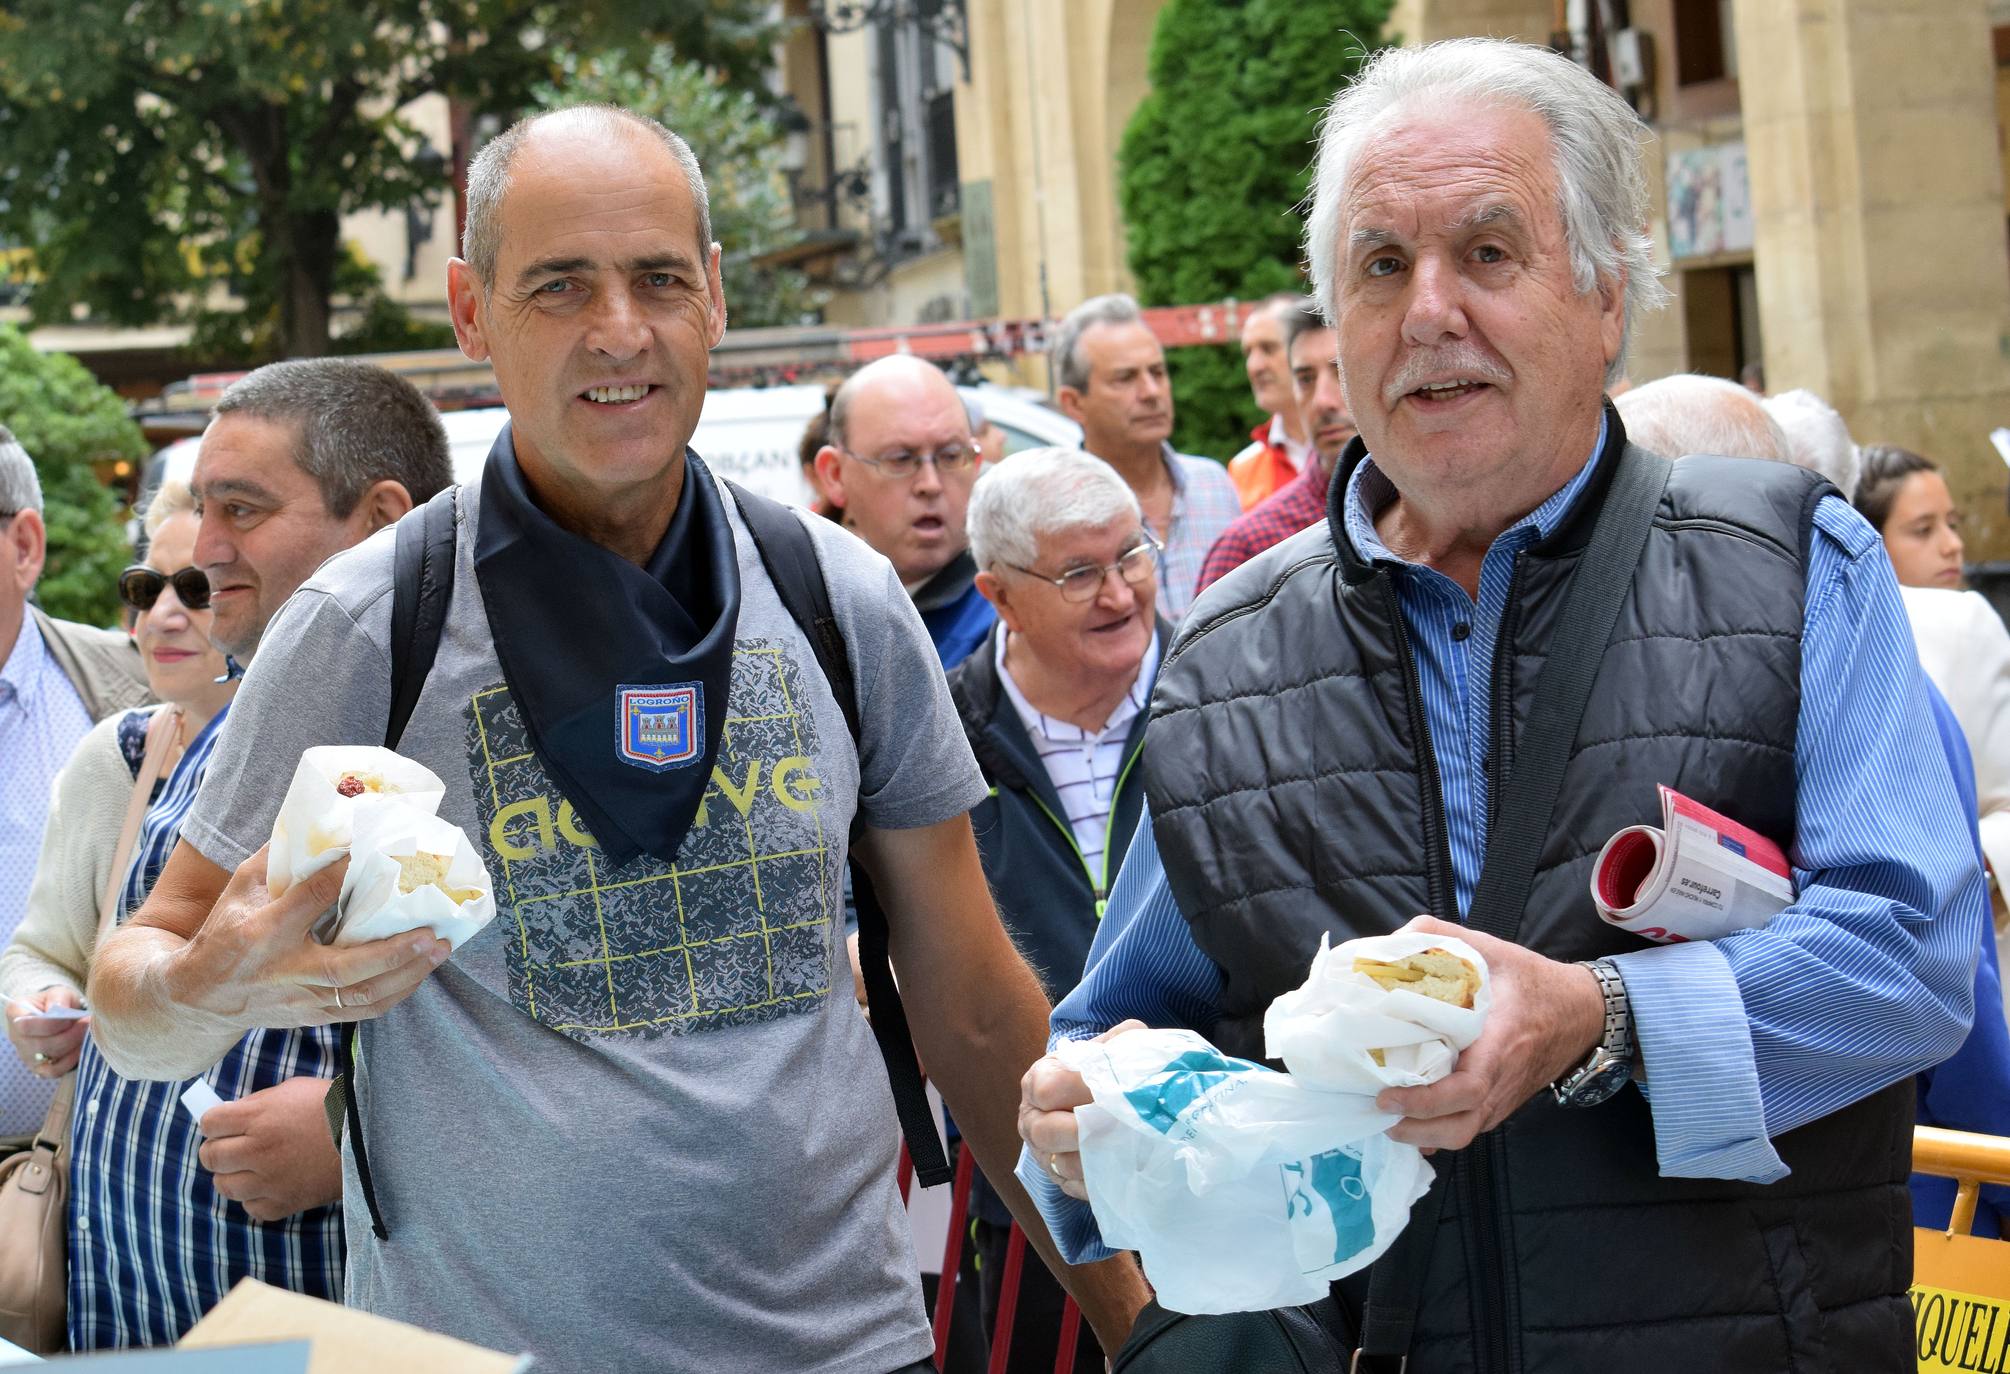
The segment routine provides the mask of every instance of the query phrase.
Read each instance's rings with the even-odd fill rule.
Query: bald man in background
[[[827,439],[814,462],[815,483],[830,513],[891,562],[913,600],[945,669],[953,668],[987,637],[997,616],[976,588],[965,523],[968,500],[982,457],[971,432],[969,413],[948,377],[932,363],[907,355],[893,355],[867,365],[847,380],[833,397]]]

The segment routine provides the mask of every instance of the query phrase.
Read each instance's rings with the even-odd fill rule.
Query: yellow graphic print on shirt
[[[775,640],[736,642],[722,740],[707,791],[673,866],[646,854],[612,871],[588,830],[532,754],[523,720],[505,684],[477,693],[467,708],[469,765],[498,909],[497,927],[507,935],[510,996],[519,1009],[552,1028],[581,1039],[612,1033],[652,1035],[766,1020],[815,1008],[831,986],[831,927],[841,907],[840,880],[817,767],[818,734],[813,711],[804,703],[798,666]]]

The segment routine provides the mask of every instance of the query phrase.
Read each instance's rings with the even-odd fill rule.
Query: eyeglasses
[[[186,609],[196,612],[208,608],[210,599],[210,584],[204,572],[191,564],[169,575],[144,565],[135,565],[124,570],[118,578],[117,589],[122,602],[137,612],[149,612],[167,586],[172,585],[177,598]]]
[[[952,443],[927,454],[899,452],[875,458],[858,454],[846,449],[840,450],[858,461],[868,464],[883,475],[898,480],[914,477],[924,462],[932,463],[939,473],[961,472],[970,468],[981,458],[981,446],[973,441],[967,444]]]
[[[1089,602],[1099,593],[1108,575],[1114,571],[1129,585],[1142,585],[1156,575],[1157,556],[1162,546],[1150,533],[1144,533],[1141,542],[1124,552],[1115,562],[1106,565],[1077,567],[1057,577],[1042,574],[1033,569],[1015,564],[1006,565],[1015,570],[1051,584],[1058,588],[1064,600],[1074,603]]]

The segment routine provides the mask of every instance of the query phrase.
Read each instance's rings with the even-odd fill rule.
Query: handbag
[[[70,1124],[77,1080],[74,1070],[60,1084],[40,1129],[27,1147],[0,1161],[0,1338],[38,1354],[56,1354],[67,1348],[67,1208]],[[118,900],[143,816],[180,723],[180,709],[170,706],[157,712],[148,729],[145,751],[117,843],[107,887],[101,898],[95,948],[117,923]]]
[[[1466,925],[1512,941],[1518,929],[1569,755],[1597,672],[1647,539],[1671,466],[1666,460],[1630,447],[1621,454],[1608,496],[1568,589],[1498,813]],[[1111,1367],[1120,1374],[1237,1374],[1300,1370],[1310,1374],[1398,1374],[1405,1369],[1425,1273],[1451,1177],[1450,1154],[1439,1159],[1438,1180],[1418,1203],[1394,1245],[1369,1269],[1366,1297],[1357,1316],[1335,1295],[1302,1308],[1191,1317],[1148,1305]]]

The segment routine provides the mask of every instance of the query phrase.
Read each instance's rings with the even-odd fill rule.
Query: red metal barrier
[[[974,1173],[973,1153],[967,1149],[961,1151],[954,1177],[949,1223],[931,1321],[935,1340],[934,1366],[942,1370],[953,1318],[964,1240],[969,1231],[968,1204]],[[1015,1222],[1010,1229],[987,1374],[1004,1374],[1009,1361],[1020,1289],[1025,1269],[1026,1236]],[[1065,1298],[1053,1370],[1055,1374],[1069,1374],[1073,1370],[1082,1314],[1072,1296]],[[904,1143],[899,1154],[897,1173],[899,1191],[904,1205],[910,1197],[915,1171]]]

